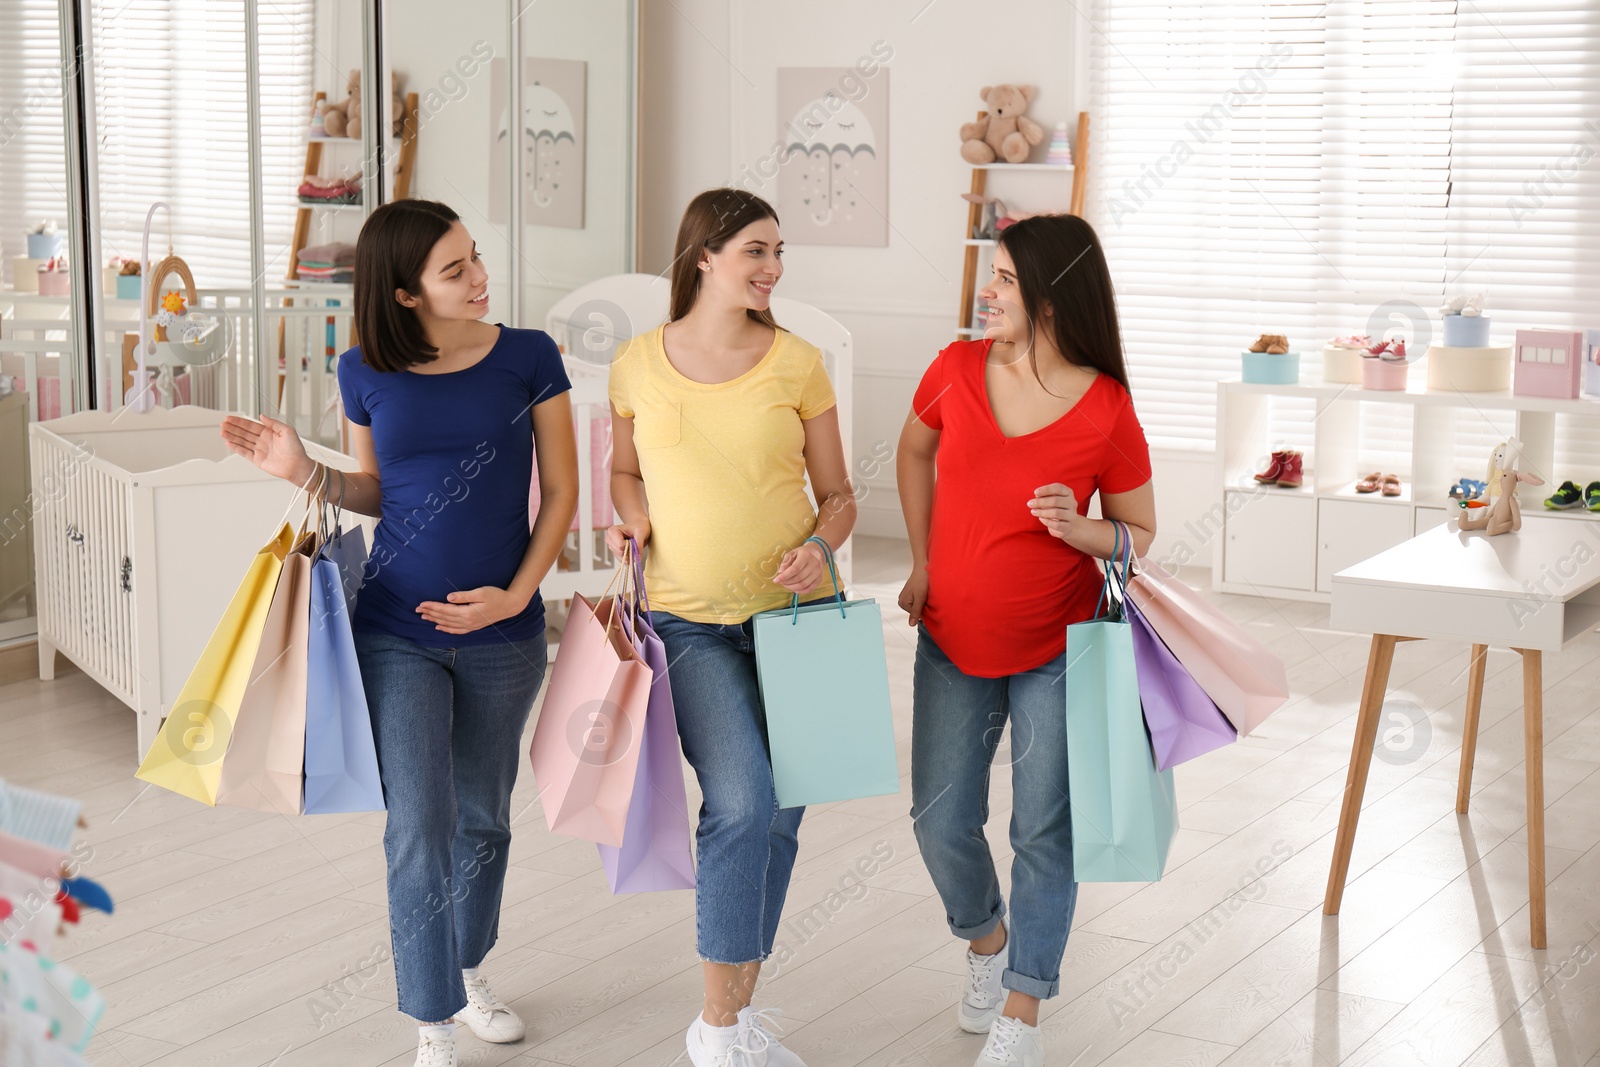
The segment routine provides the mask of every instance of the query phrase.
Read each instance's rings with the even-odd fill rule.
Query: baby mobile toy
[[[195,310],[199,303],[195,282],[187,263],[173,252],[170,228],[171,208],[163,202],[155,202],[148,211],[144,228],[140,263],[149,264],[150,227],[157,208],[167,211],[169,222],[168,255],[151,269],[142,270],[139,331],[135,345],[137,361],[125,399],[126,405],[143,414],[155,406],[158,392],[169,405],[175,393],[171,361],[184,365],[205,366],[220,360],[231,348],[233,336],[232,323],[225,315],[208,316]],[[173,274],[183,283],[183,290],[162,291],[161,285]],[[151,357],[168,356],[157,363],[158,370],[150,370]]]

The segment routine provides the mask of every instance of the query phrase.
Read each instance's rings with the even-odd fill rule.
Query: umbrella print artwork
[[[861,208],[859,187],[862,182],[862,167],[876,161],[877,143],[871,122],[856,104],[831,95],[810,102],[797,113],[787,126],[794,140],[785,147],[798,170],[801,199],[814,225],[827,227],[837,218],[847,223],[853,221]]]
[[[507,195],[505,178],[514,142],[521,140],[521,164],[515,168],[515,181],[523,198],[524,224],[584,229],[586,65],[583,61],[526,57],[515,98],[520,104],[520,130],[512,127],[511,96],[506,83],[510,65],[497,57],[491,64],[491,93],[499,103],[493,114],[490,166],[490,221],[505,221]]]
[[[525,149],[528,156],[526,174],[532,181],[532,195],[535,203],[546,208],[553,202],[553,195],[560,186],[560,160],[552,150],[556,143],[562,140],[576,143],[576,132],[572,114],[566,102],[552,88],[536,83],[524,87],[523,110]],[[503,140],[509,136],[503,108],[499,138]]]

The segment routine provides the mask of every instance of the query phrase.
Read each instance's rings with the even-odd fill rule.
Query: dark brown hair
[[[671,272],[669,321],[677,321],[689,313],[698,295],[702,273],[698,266],[702,251],[720,252],[730,239],[747,226],[764,218],[778,222],[778,215],[767,201],[748,191],[731,188],[718,188],[699,193],[686,208],[677,235]],[[746,309],[750,318],[774,328],[779,328],[769,310]]]
[[[1025,314],[1033,328],[1044,322],[1045,307],[1052,309],[1052,341],[1070,363],[1093,368],[1117,381],[1126,390],[1129,386],[1112,282],[1100,243],[1091,225],[1080,217],[1062,214],[1031,216],[1002,230],[997,241],[1012,258]],[[1029,361],[1041,385],[1036,357],[1030,345]]]
[[[354,279],[354,322],[364,362],[382,372],[397,371],[436,359],[439,351],[429,343],[416,311],[397,302],[396,289],[420,296],[422,273],[433,248],[460,216],[444,203],[410,198],[387,203],[375,209],[361,228],[357,243]]]

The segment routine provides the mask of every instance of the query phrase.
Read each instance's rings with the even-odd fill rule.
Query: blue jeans
[[[1013,801],[1010,835],[1014,851],[1007,967],[1002,976],[1003,987],[1043,999],[1059,993],[1059,973],[1077,896],[1073,870],[1065,708],[1065,654],[1034,670],[995,679],[962,674],[920,626],[914,674],[912,767],[914,828],[920,851],[944,905],[951,930],[958,937],[972,941],[992,933],[1007,911],[984,830],[987,819],[990,770],[1006,721],[1010,719]]]
[[[698,623],[658,610],[653,613],[654,628],[664,643],[679,733],[685,756],[696,773],[703,796],[697,831],[696,879],[697,953],[706,962],[738,964],[766,959],[772,951],[797,852],[803,808],[778,808],[754,656],[751,621],[729,625]]]
[[[389,634],[357,631],[355,643],[372,721],[388,815],[384,839],[391,932],[400,1010],[423,1023],[447,1020],[467,1004],[461,969],[477,967],[495,943],[510,840],[510,796],[522,758],[520,740],[547,666],[548,651],[544,635],[520,641],[449,648],[426,647]]]

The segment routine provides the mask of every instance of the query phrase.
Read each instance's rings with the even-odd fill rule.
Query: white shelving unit
[[[1458,509],[1447,491],[1462,475],[1482,479],[1487,453],[1466,467],[1457,462],[1459,428],[1496,414],[1513,425],[1525,448],[1522,468],[1558,481],[1600,478],[1600,454],[1588,459],[1589,469],[1554,471],[1557,425],[1562,420],[1600,420],[1600,400],[1516,396],[1509,393],[1442,393],[1423,390],[1421,371],[1414,366],[1408,391],[1371,391],[1352,386],[1328,384],[1267,385],[1233,382],[1218,385],[1217,450],[1218,507],[1203,523],[1219,540],[1214,587],[1224,592],[1328,602],[1333,573],[1448,521]],[[1355,493],[1354,483],[1372,468],[1362,469],[1362,406],[1368,404],[1396,404],[1411,408],[1411,469],[1398,471],[1404,488],[1399,497]],[[1271,436],[1272,410],[1276,402],[1313,402],[1312,446],[1304,454],[1304,484],[1298,489],[1258,486],[1253,473],[1265,468],[1275,444]],[[1600,516],[1585,510],[1557,512],[1542,506],[1553,485],[1521,487],[1519,499],[1525,514],[1553,515],[1596,524],[1595,537],[1600,540]]]

